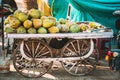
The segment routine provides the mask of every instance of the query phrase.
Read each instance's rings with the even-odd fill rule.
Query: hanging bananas
[[[50,16],[51,15],[51,11],[49,6],[47,0],[37,0],[38,9],[42,11],[45,16]]]

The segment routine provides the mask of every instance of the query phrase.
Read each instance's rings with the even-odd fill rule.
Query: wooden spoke
[[[77,55],[80,55],[80,45],[78,44],[80,44],[78,40],[77,41],[77,46],[79,54]]]
[[[72,64],[72,65],[69,70],[70,71],[74,68],[77,63],[76,63]]]
[[[71,44],[75,52],[77,52],[77,51],[74,44],[71,42]]]
[[[44,48],[43,46],[41,50],[40,48],[40,51],[34,56],[36,57],[40,55],[41,53],[46,47],[44,45]]]
[[[27,44],[25,43],[26,50],[25,51],[28,55],[30,57],[30,55],[33,54],[31,53],[30,49]],[[26,50],[28,50],[26,51]]]
[[[35,55],[34,51],[35,47],[33,40],[32,42],[32,56],[34,59],[34,53]]]
[[[39,42],[35,50],[35,55],[36,55],[38,51],[40,46],[40,42]]]
[[[71,51],[69,53],[69,57],[71,55],[72,56],[76,56],[77,55],[76,52],[73,51],[69,48],[65,48],[69,51]]]
[[[41,57],[46,55],[50,53],[48,50],[47,52],[45,52],[42,54],[38,55],[38,57]]]

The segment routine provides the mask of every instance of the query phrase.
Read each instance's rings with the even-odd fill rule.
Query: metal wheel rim
[[[87,55],[87,54],[89,51],[91,47],[90,46],[91,42],[90,44],[90,40],[85,40],[87,39],[83,40],[73,40],[67,43],[62,50],[61,56],[64,57],[71,57],[75,56],[76,57],[80,56],[81,57]],[[61,63],[64,69],[69,73],[73,75],[79,76],[88,74],[89,73],[94,70],[95,67],[94,64],[93,64],[89,62],[88,63],[88,58],[86,58],[84,59],[71,61],[71,60],[62,61]],[[68,52],[69,53],[69,52],[70,51],[71,54],[69,54],[66,55],[67,51],[66,49],[69,48],[70,45],[73,47],[70,47],[70,49]],[[79,52],[80,50],[78,49],[82,49],[83,47],[83,54],[82,56]],[[80,44],[82,45],[78,45],[79,44]],[[74,46],[76,46],[77,44],[77,47]],[[85,46],[87,47],[84,47]],[[84,49],[85,48],[87,49]]]
[[[47,57],[45,58],[50,57],[52,57],[52,53],[49,47],[44,43],[40,41],[30,40],[28,41],[26,41],[24,45],[24,51],[26,56],[30,58],[30,60],[25,58],[21,53],[20,48],[21,44],[19,44],[19,46],[14,52],[13,64],[17,72],[26,77],[39,77],[43,75],[48,72],[51,68],[53,63],[52,61],[50,62],[41,61],[36,58],[38,58]],[[27,44],[31,45],[32,47],[32,50],[35,50],[32,52],[36,54],[32,55],[34,54],[27,54],[27,49],[26,49],[27,48],[30,49],[31,49],[29,45],[28,47]],[[35,46],[34,43],[37,42],[39,43]],[[47,51],[49,51],[49,53],[44,53]],[[26,48],[25,49],[25,47],[26,44],[26,47]],[[40,52],[37,51],[39,50]],[[33,47],[34,45],[34,49]],[[43,51],[40,51],[41,50]]]

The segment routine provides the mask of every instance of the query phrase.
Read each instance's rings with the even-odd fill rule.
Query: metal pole
[[[2,14],[2,21],[1,19],[2,29],[2,48],[4,51],[4,25],[3,24],[4,20],[3,17],[4,19],[3,7],[3,0],[1,0],[2,13],[1,16]]]
[[[68,8],[67,15],[67,20],[70,20],[70,16],[71,6],[72,5],[68,4]]]

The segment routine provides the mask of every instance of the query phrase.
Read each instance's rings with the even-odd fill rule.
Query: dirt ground
[[[23,76],[17,73],[14,69],[12,63],[11,66],[11,71],[7,73],[0,73],[0,80],[120,80],[119,76],[120,77],[120,75],[117,73],[119,72],[110,71],[107,65],[104,64],[106,64],[105,61],[100,61],[100,65],[98,66],[97,66],[96,70],[95,70],[91,73],[85,76],[75,76],[71,75],[65,71],[61,65],[59,64],[58,68],[54,68],[54,67],[47,73],[41,77],[37,78],[26,78]]]
[[[99,60],[99,61],[98,65],[97,65],[95,70],[89,74],[84,76],[75,76],[71,75],[65,71],[63,67],[61,66],[60,62],[54,62],[53,66],[50,71],[41,77],[37,78],[26,78],[23,76],[17,73],[12,64],[12,59],[10,62],[10,71],[5,73],[0,73],[0,80],[120,80],[120,74],[117,72],[111,71],[108,66],[108,62],[107,62],[103,59]],[[4,61],[3,60],[3,55],[1,55],[0,58],[0,62]],[[54,65],[57,65],[57,68],[54,67]]]

